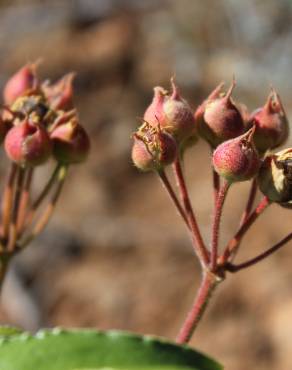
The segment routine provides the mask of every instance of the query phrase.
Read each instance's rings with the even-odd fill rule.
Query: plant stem
[[[25,220],[26,212],[29,201],[30,192],[30,188],[32,179],[33,172],[33,168],[28,168],[25,174],[25,178],[24,182],[23,189],[20,200],[19,209],[17,219],[17,233],[20,235],[22,233]]]
[[[192,237],[193,247],[200,261],[203,266],[207,266],[209,259],[209,253],[205,246],[192,208],[188,192],[182,170],[181,165],[179,158],[177,158],[173,166],[174,171],[177,182],[180,192],[181,197],[184,207],[189,226],[191,230]]]
[[[229,263],[227,263],[225,267],[227,271],[233,272],[237,272],[243,269],[247,268],[256,264],[269,256],[275,252],[290,241],[291,239],[292,241],[292,232],[291,232],[279,242],[262,253],[255,257],[240,264],[236,265]]]
[[[24,175],[26,170],[18,166],[17,171],[17,176],[15,188],[15,192],[14,196],[12,214],[11,221],[9,227],[9,236],[8,240],[7,249],[9,252],[13,251],[16,244],[17,238],[17,222],[19,207],[21,194],[23,189],[24,181]]]
[[[201,285],[196,296],[191,309],[188,314],[186,319],[182,326],[176,339],[176,342],[180,344],[188,343],[192,336],[199,322],[207,307],[210,298],[214,290],[220,281],[217,276],[208,271],[204,271]]]
[[[240,223],[240,227],[244,224],[251,212],[255,199],[257,191],[257,183],[256,179],[253,179],[252,181],[249,195],[245,210],[244,210]]]
[[[25,222],[25,226],[29,226],[33,218],[35,213],[55,183],[62,165],[58,163],[55,168],[52,174],[44,188],[35,201],[34,201],[28,214]]]
[[[271,204],[269,200],[265,195],[260,202],[257,207],[249,216],[246,220],[244,224],[240,227],[234,236],[229,242],[227,245],[223,254],[220,258],[220,264],[225,264],[230,256],[235,254],[245,233],[248,231],[251,226],[264,211],[267,207]]]
[[[157,172],[160,179],[162,183],[170,197],[176,208],[178,212],[183,219],[188,228],[189,228],[188,221],[184,211],[172,187],[164,170],[159,170],[161,171]]]
[[[220,189],[220,177],[216,171],[212,168],[213,186],[214,198],[214,202],[216,208],[216,203],[218,194]]]
[[[225,181],[221,188],[220,188],[216,201],[216,206],[214,212],[214,217],[212,229],[211,257],[210,266],[211,271],[215,271],[217,266],[218,247],[219,233],[221,217],[224,203],[230,184],[229,182]]]
[[[53,212],[55,208],[56,204],[58,200],[64,184],[67,174],[67,170],[68,170],[67,166],[63,165],[59,168],[57,182],[55,190],[52,195],[50,200],[38,221],[37,222],[34,227],[30,234],[26,236],[22,242],[18,244],[22,248],[24,247],[38,235],[41,233],[48,223]]]
[[[2,225],[3,239],[5,240],[8,238],[10,221],[12,212],[13,193],[15,180],[17,171],[17,165],[14,163],[12,163],[10,169],[6,182],[6,184],[3,192],[2,207]]]

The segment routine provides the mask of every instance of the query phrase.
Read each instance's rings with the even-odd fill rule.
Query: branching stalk
[[[243,269],[245,269],[254,265],[268,257],[272,254],[279,250],[282,246],[287,245],[287,244],[291,239],[292,241],[292,232],[291,232],[279,242],[262,253],[257,256],[246,261],[240,264],[235,265],[230,263],[226,263],[226,270],[232,272],[237,272]]]

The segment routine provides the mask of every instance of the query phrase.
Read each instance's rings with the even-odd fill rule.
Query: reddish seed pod
[[[52,147],[50,139],[45,129],[40,125],[32,124],[26,119],[10,129],[6,136],[4,144],[6,153],[9,158],[21,166],[36,166],[45,162],[51,154]]]
[[[61,163],[66,164],[77,164],[85,161],[89,153],[90,147],[90,141],[88,136],[86,132],[82,126],[78,122],[76,118],[72,118],[67,122],[60,125],[55,128],[50,135],[53,143],[53,154],[56,160]]]
[[[266,103],[263,107],[256,110],[251,116],[249,123],[250,126],[255,125],[256,128],[254,137],[254,141],[256,146],[260,153],[265,153],[268,149],[272,149],[277,147],[284,143],[288,137],[289,133],[289,126],[288,122],[281,100],[279,96],[273,88],[267,99]]]
[[[196,136],[196,129],[192,111],[188,103],[181,96],[173,79],[171,80],[172,88],[172,93],[168,94],[163,88],[159,87],[154,88],[154,97],[152,102],[144,114],[144,120],[154,127],[161,126],[159,127],[174,136],[179,143],[191,136]]]
[[[231,95],[235,85],[234,81],[225,96],[216,98],[209,99],[206,103],[202,105],[199,111],[196,115],[199,135],[204,139],[214,148],[225,141],[243,134],[245,128],[243,119],[240,112],[231,99]],[[219,91],[214,95],[218,95]],[[202,115],[202,111],[204,111],[203,117]],[[220,85],[218,87],[219,90]]]
[[[248,180],[255,176],[258,171],[260,163],[259,156],[252,140],[252,137],[254,133],[254,128],[251,128],[249,131],[242,135],[224,142],[216,148],[213,154],[213,164],[217,173],[231,183],[233,182],[244,181]]]
[[[23,67],[10,78],[6,84],[4,88],[3,95],[5,104],[11,105],[17,98],[25,94],[31,90],[33,90],[37,88],[38,83],[36,75],[36,63],[29,63]]]
[[[292,208],[292,148],[287,148],[275,154],[270,155],[266,157],[260,169],[258,177],[258,181],[259,187],[262,193],[268,197],[270,201],[279,203],[285,207]]]
[[[143,171],[157,171],[174,162],[177,154],[177,147],[175,139],[168,133],[162,131],[158,128],[151,127],[148,123],[144,123],[133,136],[134,141],[132,149],[132,160],[136,167]]]
[[[222,93],[222,89],[224,85],[224,82],[222,82],[217,86],[215,88],[205,100],[199,105],[194,114],[194,117],[196,125],[197,126],[199,127],[201,125],[201,121],[203,120],[206,107],[206,105],[210,102],[215,100],[219,98]]]
[[[68,73],[60,79],[60,80],[53,84],[44,83],[42,86],[42,89],[48,101],[51,108],[57,110],[61,109],[62,110],[69,110],[73,108],[73,82],[75,77],[75,73]]]

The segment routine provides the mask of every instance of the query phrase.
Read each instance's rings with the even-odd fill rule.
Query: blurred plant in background
[[[53,212],[61,192],[69,166],[82,162],[86,159],[89,151],[89,139],[86,132],[79,122],[73,103],[73,74],[68,74],[55,83],[41,82],[38,77],[36,71],[38,63],[29,63],[12,76],[6,84],[3,92],[4,102],[0,122],[1,140],[4,144],[6,154],[10,161],[6,184],[3,190],[0,245],[1,275],[1,284],[4,277],[10,259],[17,253],[24,249],[46,226]],[[54,158],[56,165],[52,173],[47,175],[48,180],[39,194],[34,194],[32,183],[35,172],[39,167],[47,162],[50,158]]]

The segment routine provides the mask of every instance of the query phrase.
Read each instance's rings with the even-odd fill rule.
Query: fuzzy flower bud
[[[85,161],[88,155],[90,147],[90,143],[89,138],[86,132],[82,126],[77,121],[76,116],[65,123],[63,123],[58,126],[51,132],[50,136],[53,142],[53,154],[56,160],[61,163],[66,164],[76,164]]]
[[[258,181],[261,192],[269,198],[272,202],[277,202],[286,207],[292,208],[292,148],[288,148],[275,154],[270,155],[266,157],[260,169],[258,177]]]
[[[249,131],[242,135],[224,142],[216,148],[213,154],[213,164],[216,171],[219,175],[225,178],[228,182],[245,181],[251,179],[258,172],[260,161],[257,151],[253,143],[252,138],[254,131],[252,127]]]
[[[143,171],[158,171],[164,167],[174,162],[177,154],[177,147],[175,139],[171,135],[166,132],[161,131],[159,127],[151,127],[146,121],[133,136],[134,142],[132,149],[132,160],[136,167]]]
[[[4,144],[7,156],[13,161],[22,166],[35,166],[44,163],[49,157],[51,153],[51,141],[45,129],[40,125],[36,125],[31,123],[26,119],[16,126],[12,127],[6,136]]]
[[[255,125],[256,128],[254,137],[254,141],[257,148],[261,153],[265,153],[269,149],[275,148],[279,146],[285,142],[288,137],[289,133],[289,129],[288,122],[282,103],[279,96],[273,88],[267,99],[266,103],[263,107],[256,110],[251,116],[249,123],[249,125]]]
[[[222,84],[218,86],[207,100],[199,108],[196,113],[196,124],[198,128],[199,135],[203,138],[214,148],[225,141],[243,134],[245,128],[243,119],[240,112],[231,99],[231,95],[235,85],[234,80],[231,86],[225,96],[219,98],[218,96],[222,87]]]
[[[38,83],[36,75],[36,63],[31,63],[24,66],[9,79],[4,88],[3,94],[4,98],[4,102],[9,105],[13,103],[17,98],[25,94],[31,90],[36,89]]]
[[[191,136],[195,136],[196,134],[195,124],[192,111],[188,103],[181,96],[172,78],[171,82],[172,86],[172,93],[168,94],[162,87],[154,87],[154,97],[152,102],[144,114],[144,120],[154,127],[160,126],[160,127],[172,135],[180,142]]]
[[[42,88],[51,108],[57,110],[61,109],[62,110],[68,110],[73,108],[73,81],[75,77],[75,73],[68,73],[60,79],[60,80],[53,84],[45,83],[42,86]]]

